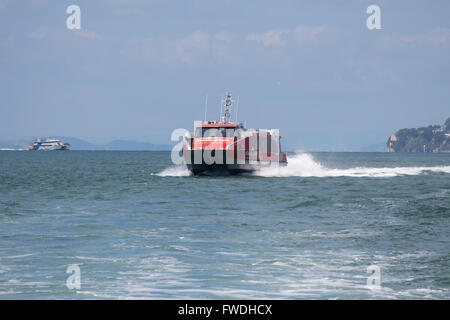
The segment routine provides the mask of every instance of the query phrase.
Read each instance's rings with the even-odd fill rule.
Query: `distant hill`
[[[407,129],[402,129],[398,131],[390,137],[387,142],[388,152],[450,152],[450,118],[448,118],[443,125],[431,125],[426,127]]]
[[[136,150],[143,151],[169,151],[173,148],[169,145],[155,144],[144,142],[140,142],[133,140],[115,140],[104,146],[106,150],[127,151],[138,151]]]
[[[72,137],[58,136],[54,136],[54,138],[56,138],[60,140],[65,143],[69,143],[71,145],[71,149],[74,150],[102,150],[101,146],[96,145],[84,140]],[[51,137],[46,137],[49,138]]]

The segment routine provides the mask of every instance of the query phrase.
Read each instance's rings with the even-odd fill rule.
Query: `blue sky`
[[[267,1],[195,0],[191,1],[135,0],[64,1],[60,0],[0,0],[0,138],[11,139],[54,135],[77,137],[100,143],[115,139],[134,139],[169,144],[171,131],[176,128],[191,129],[194,120],[203,120],[205,95],[209,94],[208,118],[218,118],[220,97],[227,89],[240,97],[239,118],[246,121],[249,127],[266,128],[279,128],[287,146],[292,149],[319,150],[351,150],[368,145],[385,143],[389,135],[400,128],[442,123],[449,116],[450,80],[450,2],[429,0],[417,1]],[[81,9],[81,30],[66,29],[66,7],[76,3]],[[381,7],[381,30],[368,30],[366,9],[371,3]]]

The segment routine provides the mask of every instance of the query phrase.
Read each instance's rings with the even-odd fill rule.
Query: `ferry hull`
[[[257,165],[248,165],[250,164],[244,165],[245,164],[239,165],[215,164],[210,165],[206,164],[188,164],[187,167],[190,172],[195,175],[204,174],[229,174],[233,175],[238,174],[251,173],[259,169],[261,167]]]
[[[232,174],[230,175],[249,173],[265,168],[273,166],[285,166],[288,162],[270,161],[262,161],[247,159],[241,159],[239,160],[232,156],[235,153],[230,153],[230,151],[222,150],[214,150],[217,161],[211,161],[208,157],[211,152],[204,153],[204,150],[184,150],[183,153],[184,160],[187,167],[190,172],[195,175],[204,174]]]

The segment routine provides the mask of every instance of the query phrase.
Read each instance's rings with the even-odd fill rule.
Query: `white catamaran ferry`
[[[37,151],[61,151],[70,150],[70,144],[61,142],[59,139],[48,139],[40,140],[42,139],[37,139],[28,149],[28,150]]]

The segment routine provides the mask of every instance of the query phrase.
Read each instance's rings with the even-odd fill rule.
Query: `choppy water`
[[[290,155],[288,168],[267,169],[254,175],[190,177],[185,169],[172,166],[169,152],[18,152],[0,151],[0,299],[99,298],[188,298],[225,299],[229,298],[388,299],[393,298],[450,299],[450,154],[324,153]],[[67,267],[77,263],[81,272],[81,288],[71,290],[66,287]],[[367,268],[372,264],[381,269],[381,288],[367,288]]]

